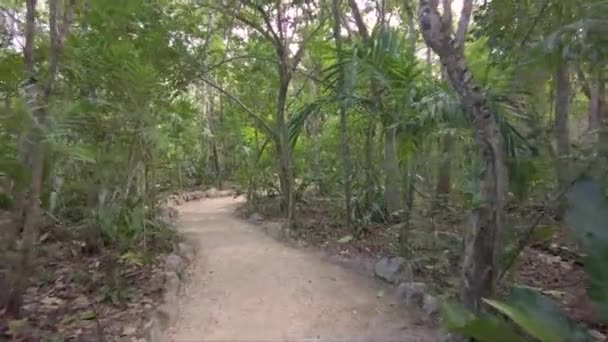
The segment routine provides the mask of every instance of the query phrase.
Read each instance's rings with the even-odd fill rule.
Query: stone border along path
[[[177,246],[175,256],[167,256],[168,274],[166,283],[168,290],[165,302],[149,322],[147,341],[271,341],[439,341],[439,335],[436,328],[429,325],[424,314],[405,308],[397,291],[374,279],[325,260],[317,253],[277,241],[264,232],[259,226],[235,217],[233,212],[241,203],[241,199],[222,197],[189,202],[179,206],[179,216],[177,221],[180,231],[197,250],[196,255],[189,247]],[[182,287],[179,276],[190,257],[192,262],[189,271],[189,281]]]
[[[187,267],[194,260],[195,254],[195,247],[192,241],[186,240],[178,243],[170,254],[166,256],[164,265],[163,290],[162,302],[144,317],[141,328],[142,333],[140,338],[132,339],[139,342],[165,342],[169,340],[168,330],[177,313],[179,296],[183,289],[183,284],[187,277]],[[230,190],[218,190],[213,188],[204,191],[200,190],[192,191],[183,191],[169,195],[162,201],[159,207],[159,215],[167,224],[174,225],[178,216],[178,211],[176,207],[188,202],[209,198],[214,198],[230,196],[234,196],[234,191]]]

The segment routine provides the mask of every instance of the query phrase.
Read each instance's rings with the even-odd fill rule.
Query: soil
[[[179,313],[172,330],[172,341],[214,340],[213,341],[432,341],[438,340],[438,333],[421,322],[416,313],[405,310],[389,293],[389,289],[376,280],[331,262],[314,252],[282,243],[265,234],[256,226],[235,217],[234,212],[241,203],[240,199],[224,197],[187,203],[179,207],[180,212],[179,225],[188,238],[198,244],[198,251],[191,269],[190,279],[179,304]]]

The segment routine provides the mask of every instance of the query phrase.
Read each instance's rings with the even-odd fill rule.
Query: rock
[[[447,248],[455,252],[461,252],[464,248],[464,242],[463,238],[457,235],[448,232],[440,231],[435,231],[435,238],[439,246],[444,247],[442,248]]]
[[[175,295],[178,293],[180,285],[180,281],[179,276],[176,272],[172,271],[167,271],[165,274],[165,283],[164,283],[166,295]]]
[[[401,282],[407,282],[413,280],[413,272],[411,264],[401,257],[386,257],[381,259],[377,262],[374,267],[374,271],[376,276],[392,284],[397,284]]]
[[[177,252],[180,256],[188,261],[192,262],[195,252],[194,247],[189,244],[184,242],[180,242],[177,246]]]
[[[178,214],[178,212],[176,209],[166,205],[164,205],[158,208],[158,214],[160,218],[166,221],[170,222],[177,218]]]
[[[122,334],[124,336],[131,336],[136,334],[137,330],[138,329],[134,326],[127,326],[123,329]]]
[[[80,310],[88,308],[90,305],[89,301],[87,297],[83,295],[80,295],[74,299],[71,304],[71,308],[74,310]]]
[[[606,341],[607,339],[605,335],[600,332],[596,330],[590,330],[589,333],[596,341]]]
[[[220,196],[220,194],[218,190],[214,188],[211,188],[206,191],[206,197],[211,198],[216,198]]]
[[[235,196],[236,194],[236,192],[234,190],[230,189],[226,190],[223,190],[219,191],[219,195],[222,197],[226,197]]]
[[[342,244],[348,243],[354,239],[352,235],[347,235],[337,240],[337,243]]]
[[[249,216],[248,220],[250,223],[257,224],[261,223],[263,221],[263,217],[258,213],[254,212]]]
[[[426,284],[419,282],[405,282],[400,284],[397,288],[397,295],[400,300],[404,302],[407,306],[418,309],[423,309],[423,301],[426,288]]]
[[[184,267],[184,263],[181,257],[175,253],[171,253],[166,257],[165,264],[165,268],[167,272],[173,272],[177,274],[179,274],[183,271]]]
[[[143,330],[144,340],[147,342],[164,342],[166,341],[161,330],[160,322],[154,317],[144,325]]]
[[[440,314],[440,307],[439,302],[436,297],[426,294],[425,294],[423,298],[423,302],[422,309],[424,313],[426,318],[431,321],[437,323],[439,322]]]

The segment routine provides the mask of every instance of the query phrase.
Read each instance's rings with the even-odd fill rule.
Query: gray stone
[[[211,188],[206,191],[206,197],[211,198],[216,198],[220,196],[221,195],[219,191],[215,188]]]
[[[184,242],[180,242],[177,246],[177,253],[183,258],[190,262],[192,261],[195,253],[194,247],[189,244]]]
[[[439,322],[440,314],[440,307],[439,302],[437,298],[426,293],[423,298],[423,304],[422,309],[424,313],[426,318],[430,321],[437,323]]]
[[[254,212],[249,216],[248,220],[250,223],[257,224],[261,223],[263,221],[263,217],[258,213]]]
[[[381,279],[389,283],[393,284],[397,284],[401,282],[410,282],[413,278],[413,272],[411,264],[408,261],[401,257],[386,257],[381,259],[375,264],[374,269],[375,275]]]
[[[183,271],[184,267],[184,263],[182,258],[178,255],[174,253],[170,253],[166,258],[165,263],[165,268],[167,272],[176,272],[174,273],[179,274]]]
[[[435,231],[435,238],[439,246],[450,249],[454,252],[461,252],[464,248],[464,241],[462,237],[458,235],[449,232],[439,231]]]
[[[426,288],[426,284],[419,282],[405,282],[400,284],[397,288],[397,295],[400,300],[408,306],[414,308],[419,309],[423,309],[423,301]]]
[[[166,340],[164,335],[162,332],[160,323],[156,317],[154,317],[146,323],[143,328],[143,334],[145,342],[165,342]]]
[[[167,205],[164,205],[158,208],[158,214],[162,220],[164,220],[170,222],[176,219],[178,215],[178,211],[174,208],[171,207]]]
[[[167,271],[166,273],[165,271],[165,280],[164,289],[166,292],[166,294],[177,294],[179,290],[180,286],[180,280],[179,275],[175,272],[171,271]]]

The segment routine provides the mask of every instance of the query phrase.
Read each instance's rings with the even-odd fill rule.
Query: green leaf
[[[89,310],[80,314],[79,317],[81,320],[92,320],[96,318],[97,317],[94,311],[90,310]]]
[[[353,240],[353,236],[351,235],[347,235],[337,240],[337,243],[344,244],[349,242]]]
[[[573,230],[575,235],[584,247],[587,253],[584,261],[586,273],[588,274],[588,294],[595,306],[599,317],[604,321],[608,320],[608,270],[606,266],[608,262],[608,203],[601,187],[594,181],[587,179],[583,179],[576,182],[567,194],[569,205],[566,215],[566,222]]]
[[[506,322],[500,320],[499,318],[490,316],[484,317],[477,317],[459,304],[449,303],[442,303],[442,323],[445,329],[483,342],[508,342],[522,340],[512,327],[508,326]]]
[[[486,303],[508,317],[519,326],[527,333],[543,342],[578,341],[586,341],[585,334],[578,328],[565,316],[560,311],[553,302],[532,289],[524,287],[514,287],[508,297],[505,301],[500,301],[484,299]]]

